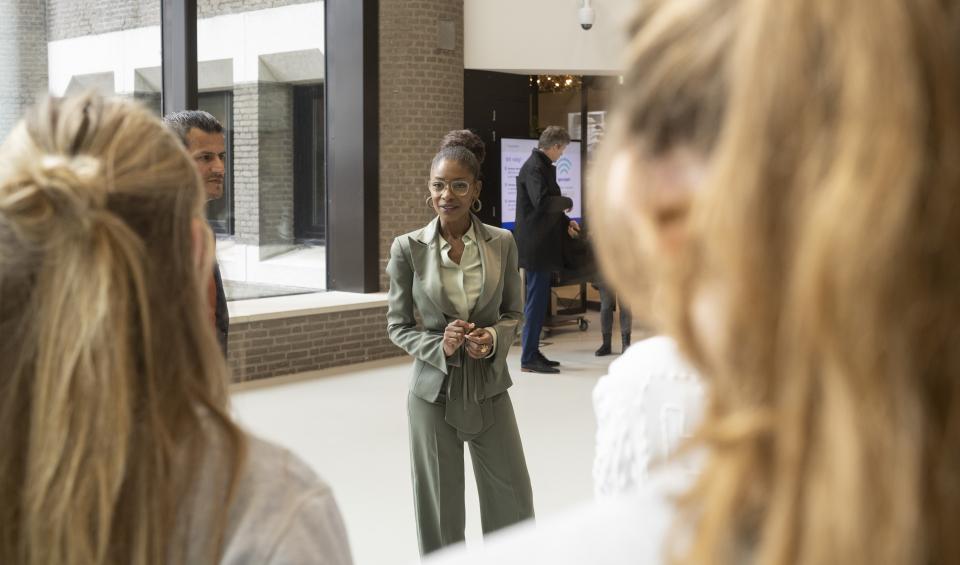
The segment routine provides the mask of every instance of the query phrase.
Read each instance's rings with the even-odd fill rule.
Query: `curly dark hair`
[[[458,163],[469,171],[476,179],[480,179],[480,163],[476,158],[475,153],[466,147],[458,145],[450,145],[440,149],[432,161],[431,166],[431,174],[437,167],[439,163],[445,160],[450,160]]]
[[[484,142],[477,134],[470,130],[466,129],[452,130],[443,137],[439,149],[442,150],[452,146],[464,147],[473,153],[479,163],[482,164],[485,158],[486,152]]]

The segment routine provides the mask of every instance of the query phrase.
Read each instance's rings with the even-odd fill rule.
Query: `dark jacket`
[[[562,244],[564,235],[570,220],[563,211],[573,206],[572,200],[562,195],[556,180],[556,170],[549,158],[540,149],[534,149],[531,155],[521,168],[517,177],[517,194],[515,235],[519,253],[519,266],[532,271],[558,271],[563,267]]]
[[[229,314],[221,274],[219,269],[219,265],[214,263],[214,279],[216,290],[215,317],[215,328],[217,337],[224,355],[226,358],[229,329]]]

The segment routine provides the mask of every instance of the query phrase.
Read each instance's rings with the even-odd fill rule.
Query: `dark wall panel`
[[[464,127],[475,131],[486,143],[487,156],[483,166],[484,189],[481,195],[482,209],[479,215],[483,221],[498,226],[500,222],[500,139],[504,137],[521,138],[530,137],[530,96],[529,77],[525,75],[473,70],[464,70]]]
[[[327,88],[326,110],[327,140],[326,146],[328,203],[327,230],[328,289],[353,292],[375,292],[379,290],[378,246],[379,238],[379,88],[378,57],[378,0],[327,0],[326,5],[326,66]]]

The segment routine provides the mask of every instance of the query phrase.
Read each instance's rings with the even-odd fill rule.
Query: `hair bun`
[[[106,189],[100,160],[89,156],[69,156],[49,154],[42,157],[13,176],[0,193],[0,212],[19,227],[18,231],[29,239],[39,241],[60,235],[70,237],[89,230],[93,222],[106,207]]]
[[[33,182],[39,194],[52,205],[53,220],[63,221],[84,231],[88,230],[97,212],[104,211],[106,204],[106,191],[100,160],[86,155],[73,156],[55,155],[44,155],[33,172]]]
[[[41,158],[38,166],[33,173],[34,183],[42,190],[49,191],[48,196],[56,200],[63,198],[76,200],[75,204],[80,204],[81,208],[98,210],[105,206],[106,193],[101,174],[101,161],[91,156],[83,155],[69,157],[62,155],[46,155]]]

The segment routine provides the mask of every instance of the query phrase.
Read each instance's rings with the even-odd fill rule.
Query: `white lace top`
[[[596,450],[593,471],[595,493],[599,496],[621,493],[635,489],[647,482],[651,465],[670,457],[683,439],[690,436],[701,418],[704,401],[704,391],[698,375],[681,357],[673,340],[666,337],[653,337],[637,343],[611,364],[608,374],[600,379],[594,390],[593,397],[597,423]],[[670,461],[669,471],[687,475],[688,480],[695,475],[699,465],[696,456]]]

